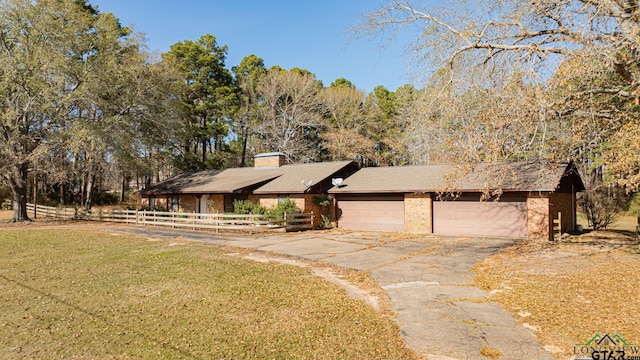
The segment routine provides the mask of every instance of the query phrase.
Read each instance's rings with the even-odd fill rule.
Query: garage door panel
[[[392,202],[385,202],[363,201],[350,201],[347,203],[341,202],[340,208],[349,210],[346,215],[355,209],[357,209],[359,215],[369,216],[373,217],[386,216],[392,216],[398,211],[403,211],[403,203],[395,204]]]
[[[377,230],[400,231],[404,231],[404,203],[402,197],[351,197],[343,199],[339,197],[338,202],[339,214],[338,225],[342,229],[363,230]]]
[[[462,234],[485,236],[527,237],[527,207],[525,198],[507,198],[499,201],[481,201],[470,199],[447,201],[433,201],[433,223],[434,233],[455,235]]]

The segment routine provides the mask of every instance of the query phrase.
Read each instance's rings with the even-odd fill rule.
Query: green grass
[[[176,241],[151,241],[126,235],[115,235],[104,232],[7,229],[0,232],[0,352],[5,359],[30,358],[114,358],[281,359],[395,359],[415,358],[414,354],[405,347],[394,321],[379,314],[362,302],[349,298],[342,289],[311,275],[308,269],[273,263],[259,263],[234,257],[215,247]]]

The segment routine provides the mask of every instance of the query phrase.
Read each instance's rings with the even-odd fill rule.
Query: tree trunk
[[[84,162],[84,168],[81,173],[81,184],[80,189],[81,194],[80,204],[84,204],[86,200],[86,188],[88,177],[88,169],[87,171],[88,164],[85,155]]]
[[[37,206],[38,204],[37,199],[38,191],[37,170],[37,162],[34,167],[33,176],[33,195],[32,193],[33,199],[34,211],[33,215],[33,219],[37,219]]]
[[[244,167],[246,166],[245,157],[246,159],[247,142],[247,138],[248,130],[243,125],[242,129],[243,143],[242,147],[242,151],[240,167]]]
[[[208,142],[203,139],[202,144],[202,163],[203,167],[206,161],[207,143]]]
[[[59,193],[60,198],[59,198],[61,206],[65,204],[65,182],[61,182],[60,184]]]
[[[85,210],[91,210],[92,204],[92,191],[94,186],[95,180],[95,174],[93,174],[93,166],[91,166],[90,169],[91,171],[87,176],[86,192],[84,204]]]
[[[11,166],[10,174],[8,178],[13,195],[13,209],[14,213],[12,222],[20,222],[31,221],[27,214],[27,193],[28,185],[27,181],[28,171],[28,163],[23,163],[23,164]]]
[[[120,203],[124,203],[125,199],[126,183],[126,177],[123,173],[122,180],[122,182],[120,199]]]

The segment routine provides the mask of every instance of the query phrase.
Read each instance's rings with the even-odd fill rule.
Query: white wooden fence
[[[32,204],[27,204],[27,211],[32,214],[36,211],[36,217],[77,220],[97,221],[117,223],[126,223],[140,225],[162,226],[174,228],[204,229],[225,230],[247,230],[251,232],[261,230],[284,229],[290,231],[308,230],[313,228],[313,213],[286,214],[282,217],[263,215],[210,214],[174,212],[145,211],[127,210],[102,210],[86,211],[75,208],[61,208],[37,205],[37,211]]]

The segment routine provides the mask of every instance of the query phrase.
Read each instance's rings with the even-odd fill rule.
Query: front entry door
[[[202,195],[200,199],[200,207],[199,212],[202,214],[206,214],[207,212],[208,195]]]

